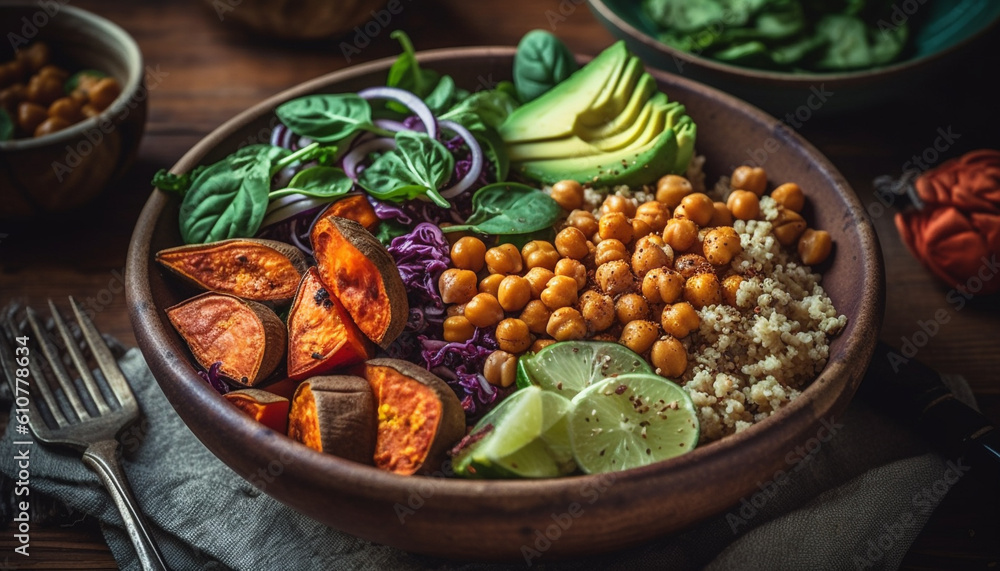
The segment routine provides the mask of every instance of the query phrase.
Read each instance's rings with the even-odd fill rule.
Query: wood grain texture
[[[95,309],[97,326],[128,343],[134,343],[119,282],[132,226],[149,192],[149,180],[157,169],[171,166],[205,134],[252,104],[304,80],[356,63],[397,54],[398,46],[383,29],[347,62],[341,44],[354,42],[354,34],[330,40],[303,43],[277,42],[248,35],[230,19],[221,21],[211,9],[197,0],[122,3],[109,0],[76,0],[74,5],[100,13],[124,27],[138,42],[151,69],[158,71],[163,79],[151,89],[147,130],[131,173],[95,205],[77,215],[34,226],[0,228],[0,299],[20,298],[34,304],[71,294]],[[813,118],[797,129],[837,166],[865,204],[874,202],[871,180],[879,174],[901,174],[908,160],[933,146],[939,127],[960,135],[941,156],[952,157],[977,148],[995,146],[1000,117],[993,89],[983,89],[985,77],[994,72],[1000,41],[996,32],[985,44],[959,61],[928,90],[896,102],[847,117]],[[888,292],[882,339],[897,347],[943,308],[949,317],[916,357],[940,371],[963,374],[969,381],[986,415],[1000,423],[1000,296],[974,300],[959,310],[948,299],[949,288],[940,284],[909,255],[896,233],[889,213],[874,219],[885,257]],[[387,27],[407,29],[419,49],[466,45],[513,44],[530,28],[553,29],[575,51],[594,54],[613,40],[581,3],[561,20],[558,0],[482,2],[404,0],[402,12]],[[903,565],[908,569],[995,568],[1000,564],[1000,527],[995,516],[1000,500],[998,489],[971,476],[962,480],[946,497],[912,547]],[[27,569],[112,569],[116,567],[95,526],[82,525],[34,530],[32,558],[11,557],[11,528],[0,534],[0,564]]]

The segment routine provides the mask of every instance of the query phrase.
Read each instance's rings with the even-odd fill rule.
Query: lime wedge
[[[548,394],[538,387],[529,387],[515,392],[482,418],[470,432],[473,442],[465,447],[453,460],[453,466],[457,475],[475,478],[541,478],[558,476],[575,470],[569,438],[567,416],[572,407],[570,401],[556,394]]]
[[[622,345],[612,342],[584,341],[565,341],[550,345],[533,356],[520,357],[518,365],[518,383],[522,382],[520,374],[523,360],[523,367],[525,375],[530,382],[546,390],[555,392],[567,398],[572,398],[583,389],[604,379],[628,373],[646,373],[653,374],[653,370],[644,358]]]
[[[700,431],[697,413],[687,392],[678,385],[656,374],[634,373],[606,379],[588,387],[574,397],[568,419],[570,440],[575,463],[586,473],[595,473],[623,470],[646,465],[671,458],[690,451],[696,446]]]

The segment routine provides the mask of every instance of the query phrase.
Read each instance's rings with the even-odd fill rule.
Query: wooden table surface
[[[465,2],[461,0],[404,1],[403,10],[348,63],[340,47],[354,36],[301,44],[262,39],[241,30],[231,18],[221,21],[212,8],[197,0],[116,2],[109,0],[76,0],[73,4],[110,18],[134,35],[149,65],[163,78],[150,92],[148,125],[135,166],[97,205],[58,227],[0,227],[0,303],[16,297],[35,304],[72,294],[97,311],[97,326],[127,342],[134,342],[120,285],[127,247],[135,219],[150,191],[149,181],[156,170],[170,166],[209,131],[254,103],[302,81],[356,63],[398,54],[398,45],[388,37],[388,29],[407,29],[418,49],[474,45],[513,45],[530,28],[552,29],[551,14],[565,14],[554,22],[554,31],[576,52],[595,54],[614,40],[599,24],[581,0],[506,0],[502,2]],[[940,127],[960,135],[941,160],[978,148],[996,147],[1000,117],[994,88],[984,89],[986,80],[995,85],[1000,34],[992,33],[983,47],[948,69],[927,91],[912,93],[907,99],[845,117],[810,120],[799,131],[837,165],[865,204],[874,202],[871,179],[880,174],[901,175],[909,158],[932,145]],[[975,299],[959,310],[945,299],[949,289],[932,278],[906,251],[894,229],[890,215],[874,219],[885,257],[888,292],[882,339],[897,346],[920,330],[918,325],[943,308],[951,317],[919,352],[918,358],[940,371],[965,375],[985,412],[1000,425],[1000,296]],[[1000,527],[995,516],[1000,499],[993,483],[973,476],[963,479],[950,491],[908,553],[903,567],[917,569],[969,567],[994,569],[1000,564]],[[31,559],[12,555],[12,528],[6,528],[0,540],[0,567],[34,569],[104,569],[116,566],[92,521],[70,526],[33,530]]]

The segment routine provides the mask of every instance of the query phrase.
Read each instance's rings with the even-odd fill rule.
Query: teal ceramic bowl
[[[912,22],[912,41],[903,60],[886,66],[862,71],[839,73],[785,73],[737,66],[702,57],[670,47],[656,39],[657,27],[645,13],[640,0],[588,0],[592,12],[603,25],[617,37],[626,41],[629,49],[649,65],[711,85],[745,100],[779,117],[834,113],[861,108],[897,98],[912,92],[942,69],[967,46],[993,28],[1000,19],[1000,3],[993,0],[911,0],[897,2],[898,7]]]

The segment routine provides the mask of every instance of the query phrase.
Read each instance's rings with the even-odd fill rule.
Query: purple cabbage
[[[448,269],[450,260],[450,245],[441,230],[434,224],[423,222],[415,227],[411,233],[394,238],[388,248],[389,253],[393,256],[398,270],[408,291],[408,298],[412,309],[409,321],[411,331],[437,332],[443,323],[445,316],[445,306],[437,290],[437,283],[441,273]]]
[[[222,377],[219,371],[220,371],[222,363],[220,362],[215,362],[210,367],[208,371],[197,371],[198,375],[203,379],[214,389],[220,394],[224,395],[228,393],[230,389],[228,385]]]
[[[501,391],[505,395],[509,392],[489,384],[481,372],[488,356],[499,348],[492,330],[477,328],[473,338],[465,342],[450,342],[418,336],[421,348],[419,357],[426,368],[440,377],[448,383],[460,398],[464,410],[469,417],[480,416],[489,410],[501,398]]]

